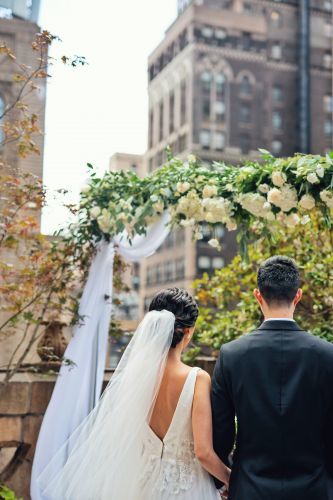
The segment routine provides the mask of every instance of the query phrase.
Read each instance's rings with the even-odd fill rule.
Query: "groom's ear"
[[[302,289],[298,289],[296,293],[295,297],[293,301],[293,304],[296,308],[296,306],[299,302],[301,300],[303,292],[302,293]]]
[[[255,288],[257,289],[254,289],[253,294],[260,306],[264,305],[263,304],[263,299],[261,294],[259,290],[259,289]]]

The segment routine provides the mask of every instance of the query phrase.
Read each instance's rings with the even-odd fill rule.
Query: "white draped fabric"
[[[37,484],[37,479],[53,457],[83,420],[93,409],[100,397],[106,360],[108,332],[112,306],[112,285],[114,254],[116,250],[125,260],[138,261],[153,254],[166,238],[169,232],[168,222],[169,218],[168,213],[164,213],[159,221],[148,228],[146,235],[135,236],[131,245],[125,234],[119,235],[110,243],[102,242],[92,263],[80,303],[79,312],[80,322],[74,329],[72,338],[65,352],[65,357],[73,362],[74,366],[62,366],[57,379],[52,396],[44,417],[37,443],[33,465],[31,481],[31,494],[32,500],[43,500],[43,496]],[[67,460],[65,446],[63,460]]]

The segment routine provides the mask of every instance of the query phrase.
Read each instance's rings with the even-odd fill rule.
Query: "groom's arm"
[[[235,412],[233,403],[230,392],[228,389],[226,378],[223,369],[223,348],[221,348],[221,352],[216,364],[212,380],[212,392],[211,396],[212,402],[213,424],[213,440],[214,450],[222,461],[227,465],[229,465],[229,456],[233,448],[235,440]],[[214,478],[216,486],[219,488],[223,485],[218,480]]]
[[[333,405],[332,403],[329,413],[329,419],[326,425],[325,446],[325,452],[326,466],[328,479],[328,483],[329,499],[333,500]]]

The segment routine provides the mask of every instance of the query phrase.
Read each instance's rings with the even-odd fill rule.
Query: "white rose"
[[[269,202],[265,202],[263,205],[263,208],[267,210],[270,210],[271,208],[271,204]]]
[[[276,188],[272,188],[269,192],[267,196],[268,201],[272,204],[278,207],[285,212],[289,212],[291,209],[296,207],[298,203],[297,193],[296,189],[286,183],[280,190]]]
[[[282,199],[281,191],[280,190],[276,188],[272,188],[268,193],[267,198],[269,203],[273,204],[274,205],[279,206],[280,203]]]
[[[268,184],[261,184],[260,186],[259,184],[258,190],[262,193],[268,193],[269,189],[270,191],[270,186],[269,188]]]
[[[278,187],[282,187],[285,184],[286,180],[286,176],[284,173],[277,171],[276,171],[272,173],[272,181],[274,185]]]
[[[322,166],[318,166],[316,169],[316,173],[318,177],[323,178],[325,174],[325,170]]]
[[[333,191],[323,190],[322,192],[321,190],[320,196],[321,200],[330,208],[333,208]]]
[[[99,226],[102,231],[102,232],[107,233],[110,231],[111,227],[111,219],[110,215],[106,209],[103,209],[102,211],[102,215],[100,215],[97,219],[98,226]]]
[[[150,199],[153,203],[158,202],[158,196],[154,194],[155,195],[151,195],[150,198]]]
[[[90,211],[90,215],[92,219],[95,219],[100,215],[101,211],[100,207],[96,206],[94,206]]]
[[[184,227],[191,227],[195,225],[195,221],[192,217],[191,219],[185,219],[181,220],[180,224]]]
[[[307,175],[307,181],[312,184],[318,183],[320,182],[316,174],[315,173],[311,173]]]
[[[184,193],[188,191],[189,190],[191,186],[189,182],[178,182],[176,188],[177,186],[177,191],[180,193]]]
[[[144,208],[142,207],[138,207],[135,211],[135,217],[139,218],[142,214],[144,210]]]
[[[153,208],[157,213],[161,213],[162,212],[164,208],[164,204],[162,202],[158,202],[153,204]]]
[[[233,187],[231,183],[227,183],[229,184],[226,184],[225,189],[230,192],[231,192],[233,191]]]
[[[190,163],[194,163],[196,162],[196,158],[195,155],[191,154],[189,156],[188,154],[187,161]]]
[[[226,226],[228,230],[229,231],[233,231],[237,229],[237,224],[235,219],[230,219],[230,220],[226,222]]]
[[[199,231],[196,231],[194,235],[195,240],[202,240],[203,238],[203,233]]]
[[[27,202],[27,207],[31,209],[35,209],[37,206],[38,205],[34,202],[29,202],[28,204]]]
[[[315,207],[315,199],[310,195],[303,195],[299,202],[299,205],[303,208],[309,210],[310,210]]]
[[[213,223],[215,222],[215,218],[212,212],[207,212],[205,216],[205,220],[208,222]]]
[[[82,186],[81,191],[80,189],[81,193],[85,193],[83,194],[87,193],[91,190],[91,186],[89,184],[85,184],[87,185]]]
[[[203,198],[209,198],[213,197],[217,195],[217,190],[216,186],[212,185],[205,185],[205,186],[203,189]]]
[[[267,212],[267,213],[265,217],[268,221],[273,221],[275,220],[275,216],[273,212],[271,211]]]
[[[310,219],[309,215],[306,215],[302,217],[301,220],[301,224],[304,225],[308,223],[308,221],[309,223],[311,219]]]
[[[221,245],[219,245],[219,241],[217,239],[213,238],[214,239],[210,239],[208,242],[209,245],[214,248],[217,248]]]
[[[295,213],[291,213],[285,217],[285,224],[286,222],[287,226],[294,227],[298,225],[300,221],[300,217]]]

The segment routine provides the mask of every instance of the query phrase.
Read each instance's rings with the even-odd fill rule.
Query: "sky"
[[[44,166],[44,181],[49,191],[49,207],[44,210],[42,228],[43,232],[51,233],[66,220],[66,214],[53,194],[59,188],[70,189],[72,200],[77,200],[79,191],[87,177],[86,163],[91,163],[101,171],[107,169],[110,157],[114,152],[143,153],[147,145],[148,109],[147,84],[147,57],[162,39],[165,31],[176,17],[177,0],[96,0],[89,2],[85,0],[42,0],[39,21],[40,26],[61,38],[62,43],[55,43],[50,55],[54,57],[75,54],[86,57],[89,65],[74,69],[55,64],[51,69],[52,77],[49,81],[47,91]]]

